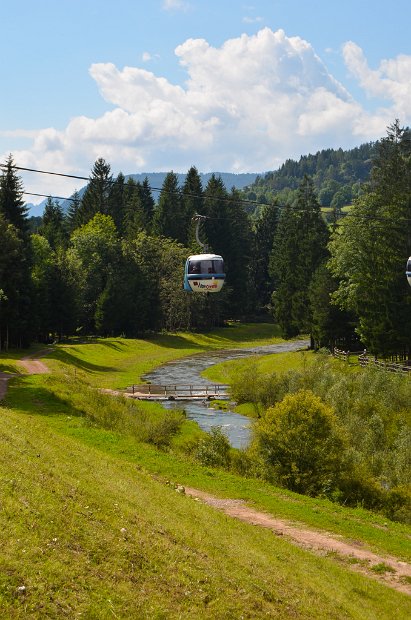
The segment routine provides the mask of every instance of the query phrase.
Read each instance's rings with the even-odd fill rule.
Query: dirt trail
[[[381,582],[390,587],[407,594],[411,596],[411,565],[405,562],[389,556],[381,556],[365,549],[361,542],[349,542],[337,535],[305,528],[303,523],[298,526],[294,523],[281,519],[276,518],[266,513],[255,510],[247,505],[243,500],[224,499],[218,498],[197,489],[185,487],[185,494],[199,500],[219,510],[229,516],[254,525],[270,529],[277,535],[285,536],[292,542],[301,547],[320,554],[331,554],[339,559],[349,561],[349,568]]]
[[[45,349],[41,351],[34,354],[31,354],[24,357],[18,362],[22,367],[27,374],[45,374],[50,373],[50,370],[44,362],[38,359],[45,356],[52,351],[49,349]]]
[[[47,355],[50,351],[50,349],[45,349],[41,351],[24,357],[17,362],[22,368],[25,373],[30,374],[45,374],[50,372],[49,368],[39,358]],[[8,373],[0,372],[0,401],[4,399],[7,393],[9,379],[17,375],[14,373]]]

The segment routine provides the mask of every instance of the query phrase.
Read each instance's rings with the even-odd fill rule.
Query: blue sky
[[[329,147],[349,148],[385,135],[386,126],[398,117],[402,125],[411,125],[411,40],[409,34],[411,6],[408,0],[395,0],[389,3],[378,0],[219,0],[115,0],[24,0],[2,3],[0,49],[2,92],[0,103],[0,162],[11,152],[17,165],[87,176],[96,158],[105,157],[114,172],[186,171],[193,164],[201,171],[261,172],[276,169],[284,160]],[[26,173],[23,177],[26,190],[46,194],[69,195],[79,183]]]

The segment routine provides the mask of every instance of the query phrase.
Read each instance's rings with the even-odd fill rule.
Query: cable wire
[[[86,181],[90,182],[90,177],[42,170],[17,166],[13,164],[11,168],[22,171],[30,172]],[[411,218],[404,218],[398,219],[382,216],[369,216],[351,213],[344,213],[340,211],[339,216],[339,220],[347,217],[351,217],[368,220],[378,220],[384,222],[394,221],[398,223],[402,223],[411,222]],[[73,197],[67,198],[42,194],[38,194],[31,192],[23,192],[21,193],[31,195],[59,200],[64,200],[75,201]],[[262,206],[269,204],[253,200],[239,198],[237,202]],[[149,185],[149,190],[174,195],[182,193],[180,192],[171,192],[162,188],[157,188]],[[274,204],[279,210],[287,208],[295,212],[304,212],[304,209],[296,209],[289,205],[284,205]],[[207,198],[206,196],[197,194],[184,193],[184,196],[196,198]],[[218,197],[219,200],[227,201],[231,201],[232,197]],[[213,218],[206,216],[206,219],[218,220],[231,219],[233,218]],[[112,185],[116,184],[117,180],[108,180],[107,182]],[[0,168],[9,168],[8,164],[4,164],[0,163]]]

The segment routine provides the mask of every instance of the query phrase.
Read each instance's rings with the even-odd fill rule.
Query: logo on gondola
[[[199,288],[208,290],[211,289],[216,289],[218,285],[216,284],[218,283],[210,284],[204,284],[194,280],[193,285]]]

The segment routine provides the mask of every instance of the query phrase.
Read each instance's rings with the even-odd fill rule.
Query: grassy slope
[[[406,558],[407,529],[394,523],[384,526],[380,519],[363,511],[347,511],[328,503],[292,495],[256,481],[239,479],[232,475],[205,469],[171,455],[87,425],[67,401],[60,400],[49,392],[45,376],[14,380],[7,403],[13,408],[2,409],[0,472],[1,496],[0,526],[8,532],[1,549],[0,604],[4,617],[73,617],[81,613],[88,618],[124,617],[161,618],[177,617],[244,618],[272,617],[331,618],[406,618],[411,611],[408,598],[350,572],[329,559],[315,557],[262,530],[236,522],[176,492],[163,481],[168,478],[228,496],[248,498],[274,514],[307,521],[327,528],[334,521],[336,532],[341,529],[354,538],[367,540],[375,548]],[[105,373],[97,368],[92,346],[84,345],[88,352],[78,351],[83,373],[89,364],[95,384]]]
[[[268,324],[257,324],[243,325],[233,324],[228,327],[217,329],[207,334],[195,334],[183,333],[175,335],[160,335],[144,340],[114,339],[102,339],[92,342],[61,345],[46,357],[52,367],[66,368],[68,364],[82,376],[86,376],[89,383],[98,387],[123,388],[130,384],[140,382],[142,376],[152,370],[157,366],[171,360],[210,350],[257,346],[261,344],[282,342],[277,326]]]

